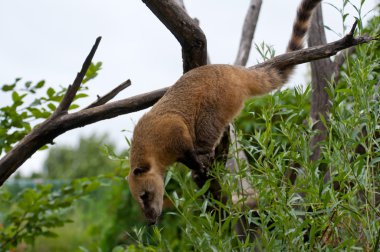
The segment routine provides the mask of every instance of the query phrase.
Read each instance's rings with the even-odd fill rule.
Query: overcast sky
[[[36,82],[43,79],[47,81],[47,85],[57,87],[70,84],[79,70],[97,36],[102,36],[102,40],[95,56],[94,61],[103,61],[103,68],[98,76],[89,86],[90,97],[83,101],[83,105],[90,103],[96,99],[96,95],[102,95],[127,79],[132,79],[132,86],[120,94],[117,98],[124,98],[173,84],[182,74],[181,50],[179,44],[171,34],[140,0],[68,0],[62,1],[40,0],[29,1],[15,0],[10,1],[0,0],[0,85],[13,82],[16,77],[22,77],[24,81]],[[186,7],[191,16],[199,19],[208,41],[208,50],[212,63],[233,63],[237,52],[242,25],[250,0],[185,0]],[[277,54],[284,52],[290,33],[297,6],[300,0],[264,0],[254,39],[255,43],[265,42],[273,46]],[[58,145],[75,145],[80,136],[106,132],[119,147],[126,145],[124,136],[130,136],[134,124],[143,113],[139,112],[104,121],[65,133],[54,141]],[[325,1],[323,7],[325,24],[339,34],[343,32],[341,14]],[[25,174],[40,168],[46,156],[46,151],[37,153],[19,169]],[[300,85],[306,82],[307,71],[305,66],[300,66],[288,85]],[[363,15],[375,6],[378,0],[366,0],[363,9]],[[350,16],[345,22],[349,27],[358,14],[351,8],[347,8]],[[8,104],[11,100],[0,91],[0,106]],[[254,50],[247,65],[254,65],[259,58]],[[332,32],[327,32],[328,42],[340,37]],[[342,1],[332,1],[339,9],[342,5]],[[350,1],[358,6],[359,0]]]

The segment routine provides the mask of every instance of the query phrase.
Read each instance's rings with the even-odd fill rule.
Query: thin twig
[[[85,108],[83,109],[87,109],[95,107],[102,105],[106,103],[112,99],[119,93],[131,85],[131,82],[128,78],[128,80],[124,82],[112,90],[108,93],[101,97],[97,97],[99,98],[94,102]]]
[[[348,35],[352,37],[354,36],[354,33],[356,29],[358,22],[358,20],[356,19],[352,27],[351,28],[350,32],[346,35]]]
[[[322,233],[321,238],[320,236],[320,240],[319,242],[326,241],[330,238],[330,234],[328,237],[327,235],[327,233],[331,228],[331,223],[333,223],[333,219],[334,219],[337,212],[337,211],[338,210],[334,209],[332,214],[329,219],[328,222],[327,226]],[[325,236],[327,236],[326,239],[325,240]],[[331,235],[331,232],[330,233]]]

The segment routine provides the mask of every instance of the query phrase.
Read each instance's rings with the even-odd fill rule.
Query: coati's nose
[[[158,217],[159,216],[146,216],[146,220],[147,220],[149,226],[155,225],[157,223]]]
[[[144,212],[146,219],[148,223],[148,225],[155,225],[157,222],[158,218],[160,214],[159,214],[152,208],[148,209],[145,209]]]
[[[150,220],[146,220],[148,221],[148,225],[151,226],[156,224],[157,222],[156,218],[155,220],[151,219]]]

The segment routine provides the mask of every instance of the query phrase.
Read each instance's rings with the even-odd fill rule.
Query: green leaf
[[[112,250],[112,252],[125,252],[126,250],[121,246],[116,246],[118,247],[114,247]]]
[[[27,89],[31,86],[32,82],[30,81],[28,81],[24,84]]]
[[[47,105],[48,107],[51,111],[55,111],[56,110],[56,106],[52,103],[50,103]]]
[[[196,199],[205,194],[208,189],[209,189],[210,185],[210,180],[207,180],[203,187],[193,196],[194,198],[195,199]]]
[[[344,23],[346,19],[349,14],[350,13],[345,13],[347,14],[344,14],[342,18],[343,18],[343,23]]]
[[[43,146],[38,150],[40,151],[48,149],[48,147],[49,146],[45,145]]]
[[[80,105],[75,104],[71,104],[73,105],[70,105],[69,110],[75,109],[80,107],[78,106]]]
[[[85,252],[89,252],[89,251],[86,247],[80,246],[79,245],[79,250]]]
[[[21,196],[23,200],[22,203],[24,204],[21,204],[27,208],[29,208],[38,197],[38,195],[35,190],[28,188],[30,189],[25,190],[22,194]]]
[[[36,99],[29,105],[33,107],[33,106],[37,106],[41,105],[41,100],[39,99]]]
[[[56,92],[53,88],[49,87],[46,92],[49,98],[52,98]]]
[[[375,164],[380,162],[380,157],[377,157],[371,160],[371,165],[375,165]]]
[[[344,93],[351,94],[352,93],[352,89],[348,88],[343,88],[341,89],[336,89],[335,91],[338,93]]]
[[[39,81],[35,86],[35,88],[39,89],[43,87],[45,85],[45,81],[43,80]]]
[[[5,202],[10,200],[11,198],[11,193],[7,190],[3,188],[2,189],[1,191],[0,189],[0,201]]]
[[[103,62],[97,62],[96,64],[92,63],[91,64],[87,71],[85,75],[85,77],[82,82],[84,84],[88,82],[89,80],[93,79],[98,75],[98,71],[101,69],[102,63]]]
[[[92,181],[91,183],[87,184],[85,184],[83,188],[85,193],[89,193],[97,189],[101,185],[99,181]]]
[[[88,95],[84,93],[80,93],[76,95],[74,100],[76,100],[82,98],[88,97]]]
[[[3,85],[2,87],[2,91],[7,92],[7,91],[11,91],[15,88],[16,84],[11,84],[9,85]]]
[[[12,94],[12,99],[15,104],[17,102],[20,101],[21,98],[20,98],[19,94],[15,91],[13,91]]]
[[[46,111],[46,110],[43,109],[41,110],[34,107],[30,107],[26,109],[28,110],[28,111],[32,113],[33,116],[37,119],[44,118],[48,118],[51,114],[51,113]]]

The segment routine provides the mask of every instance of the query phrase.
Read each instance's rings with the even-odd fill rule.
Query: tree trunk
[[[330,107],[330,103],[326,88],[328,87],[328,83],[331,79],[334,67],[332,62],[329,58],[326,58],[311,62],[312,90],[311,109],[310,116],[314,124],[313,129],[316,130],[316,134],[311,141],[310,146],[312,153],[310,157],[311,162],[320,159],[321,151],[319,145],[320,142],[326,139],[327,135],[327,130],[321,119],[322,116],[327,122],[328,120],[327,114]],[[324,27],[321,4],[320,3],[313,15],[309,32],[308,43],[309,47],[327,44]]]

